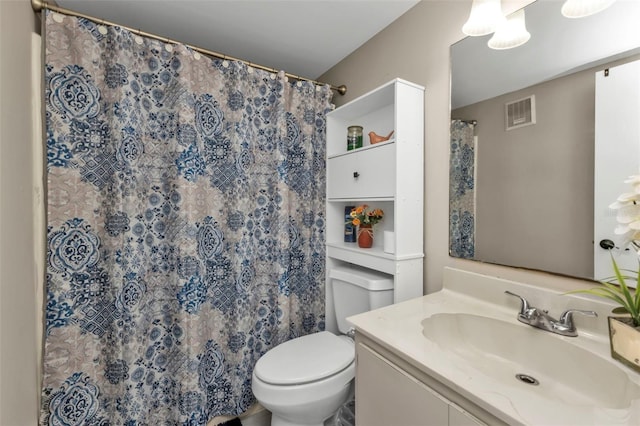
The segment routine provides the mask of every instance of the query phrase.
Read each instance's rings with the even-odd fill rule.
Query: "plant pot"
[[[361,224],[358,229],[358,237],[357,239],[359,248],[371,248],[373,244],[373,230],[371,225],[363,225]]]
[[[608,317],[611,352],[612,357],[617,360],[636,371],[640,373],[640,328],[634,327],[631,317]]]

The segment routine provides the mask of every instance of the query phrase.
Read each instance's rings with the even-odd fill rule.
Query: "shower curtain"
[[[450,157],[450,228],[449,243],[450,256],[472,259],[475,254],[475,138],[474,134],[475,124],[460,120],[452,120],[451,124]]]
[[[104,27],[89,20],[48,12],[45,19],[45,107],[48,197],[47,222],[46,325],[41,423],[53,425],[202,425],[216,415],[239,415],[254,402],[250,378],[256,360],[273,346],[291,338],[324,329],[325,116],[330,107],[331,89],[306,82],[288,82],[286,76],[257,70],[239,62],[212,60],[182,45],[172,45],[135,35],[118,27]]]

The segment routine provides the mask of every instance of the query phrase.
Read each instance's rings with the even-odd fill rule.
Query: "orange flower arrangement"
[[[370,207],[365,204],[353,208],[350,214],[351,219],[347,223],[355,226],[366,225],[374,225],[383,219],[384,213],[381,209],[377,208],[370,211],[366,210]]]

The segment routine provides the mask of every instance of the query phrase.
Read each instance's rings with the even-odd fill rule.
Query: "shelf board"
[[[359,248],[357,243],[333,242],[326,243],[328,257],[348,262],[353,263],[390,274],[395,275],[396,271],[396,264],[403,261],[423,258],[425,254],[419,253],[399,256],[395,254],[385,253],[382,248],[376,246],[366,249]]]
[[[375,201],[384,202],[394,202],[395,198],[393,197],[352,197],[348,198],[327,198],[327,202],[337,202],[337,203],[366,201],[367,202]]]
[[[327,248],[334,248],[344,250],[358,254],[383,258],[383,259],[396,260],[396,256],[393,254],[385,253],[381,247],[376,247],[376,246],[366,249],[360,248],[356,242],[352,243],[340,242],[327,242]]]
[[[334,154],[327,155],[327,159],[330,159],[343,156],[361,152],[371,149],[374,149],[382,146],[391,144],[395,142],[395,138],[391,138],[390,140],[382,142],[372,145],[367,145],[360,148],[355,149]]]

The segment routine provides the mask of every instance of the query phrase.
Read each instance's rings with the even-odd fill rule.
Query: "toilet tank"
[[[393,304],[393,276],[354,265],[333,267],[329,273],[333,292],[333,300],[338,328],[341,333],[346,333],[351,325],[346,321],[347,317],[388,305]]]

